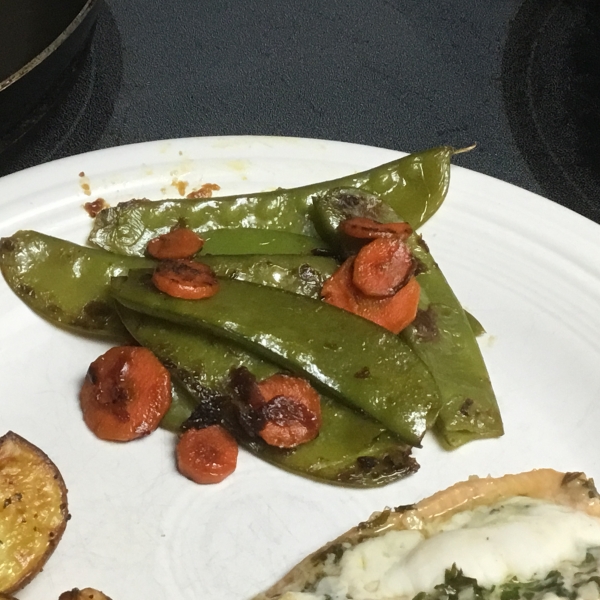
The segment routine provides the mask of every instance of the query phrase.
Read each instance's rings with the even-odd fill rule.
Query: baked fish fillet
[[[387,509],[377,513],[304,559],[271,588],[256,596],[253,600],[336,600],[340,598],[356,600],[412,600],[416,594],[429,592],[444,582],[444,570],[457,568],[468,577],[478,577],[479,584],[486,583],[491,590],[506,581],[495,581],[494,577],[509,577],[509,581],[522,581],[524,577],[545,577],[544,565],[571,560],[573,564],[590,556],[586,549],[600,547],[600,499],[593,482],[582,473],[562,473],[547,468],[496,478],[472,477],[413,505]],[[465,565],[474,565],[471,574]],[[511,552],[515,559],[511,567]]]

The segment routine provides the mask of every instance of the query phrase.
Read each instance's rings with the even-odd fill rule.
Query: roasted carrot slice
[[[195,254],[202,248],[204,241],[198,234],[189,228],[180,227],[174,229],[167,233],[150,240],[146,248],[147,253],[152,257],[160,260],[189,258]]]
[[[416,316],[420,297],[420,286],[416,279],[412,277],[405,286],[400,289],[396,294],[388,298],[376,298],[364,296],[360,300],[357,314],[397,334],[413,322]]]
[[[358,300],[359,292],[353,283],[353,274],[355,257],[350,257],[325,281],[321,290],[321,296],[323,300],[337,307],[358,315]]]
[[[411,235],[413,231],[412,227],[407,222],[382,223],[365,217],[353,217],[343,221],[339,226],[340,231],[346,235],[358,239],[370,239],[395,237],[402,240],[406,240]]]
[[[177,469],[186,477],[199,484],[212,484],[221,482],[235,471],[237,465],[238,447],[236,440],[220,425],[212,425],[201,429],[192,428],[185,431],[179,440],[176,449]]]
[[[87,588],[81,589],[75,588],[71,590],[61,593],[58,600],[112,600],[102,592],[93,588]]]
[[[398,333],[413,321],[416,316],[420,294],[420,287],[416,279],[412,277],[405,286],[392,296],[387,298],[380,298],[370,297],[361,292],[353,283],[353,276],[355,257],[351,257],[345,261],[331,277],[326,280],[321,292],[323,300],[337,307],[372,321],[394,333]]]
[[[84,421],[93,433],[102,440],[119,441],[129,441],[146,435],[155,430],[171,404],[171,385],[169,373],[152,352],[144,347],[123,346],[112,348],[91,363],[79,395]]]
[[[260,410],[265,423],[259,433],[263,440],[270,445],[282,448],[292,448],[317,437],[321,424],[321,414],[320,397],[317,391],[305,380],[297,377],[280,374],[276,374],[260,382],[258,386],[264,400],[264,403]]]
[[[219,286],[218,281],[212,269],[207,265],[189,260],[180,259],[161,261],[154,270],[152,280],[155,286],[161,291],[173,297],[185,299],[201,299],[210,297],[217,293]]]
[[[355,286],[367,296],[383,298],[392,296],[403,287],[414,273],[415,266],[410,249],[403,241],[397,238],[377,238],[361,248],[355,259],[352,278]]]

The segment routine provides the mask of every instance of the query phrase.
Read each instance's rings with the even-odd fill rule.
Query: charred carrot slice
[[[408,223],[404,222],[381,223],[372,219],[364,217],[352,217],[341,222],[339,226],[340,231],[346,235],[358,239],[371,239],[395,237],[405,241],[413,232],[412,228]]]
[[[189,260],[182,259],[178,260],[166,260],[159,263],[153,272],[152,280],[157,289],[173,297],[185,299],[201,299],[210,297],[217,293],[219,286],[218,281],[212,269],[207,265]]]
[[[112,348],[91,363],[79,395],[84,421],[93,433],[102,440],[119,441],[129,441],[146,435],[155,430],[171,404],[171,385],[169,373],[152,352],[142,347],[123,346]]]
[[[394,333],[398,333],[412,322],[416,316],[420,295],[420,286],[414,277],[410,278],[407,284],[391,297],[385,298],[370,297],[360,291],[353,283],[353,276],[355,257],[350,257],[341,266],[325,283],[322,289],[321,296],[323,300],[337,307],[372,321]]]
[[[363,296],[358,303],[358,315],[372,321],[394,333],[398,333],[413,322],[416,317],[420,295],[420,286],[416,279],[412,277],[405,286],[400,289],[397,293],[390,297],[381,299]]]
[[[405,285],[415,271],[415,264],[410,250],[404,242],[397,238],[378,238],[365,245],[358,253],[355,259],[352,279],[355,286],[362,292],[368,296],[379,297],[391,297]]]
[[[199,484],[212,484],[221,482],[235,471],[237,465],[238,447],[236,440],[221,425],[212,425],[201,429],[192,428],[185,431],[179,440],[176,449],[177,469],[186,477]]]
[[[292,448],[309,441],[317,437],[321,424],[321,415],[320,396],[307,380],[282,374],[276,374],[258,383],[258,387],[265,402],[260,410],[265,422],[259,433],[263,440],[270,445],[282,448]]]
[[[184,227],[174,229],[167,233],[150,240],[146,248],[147,254],[154,258],[161,260],[172,259],[182,259],[189,258],[198,252],[204,244],[204,240],[194,231]]]

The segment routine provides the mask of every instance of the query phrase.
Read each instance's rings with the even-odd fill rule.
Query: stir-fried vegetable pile
[[[1,269],[8,284],[25,303],[48,320],[73,330],[145,347],[167,368],[173,399],[159,410],[135,405],[146,392],[143,383],[156,375],[150,366],[137,366],[137,352],[121,351],[91,367],[80,398],[86,422],[106,421],[101,411],[113,410],[114,424],[119,420],[144,435],[160,424],[182,435],[177,458],[180,470],[198,482],[218,482],[234,469],[238,443],[263,459],[298,474],[333,483],[363,487],[386,484],[419,468],[411,453],[429,429],[450,449],[473,440],[503,435],[501,416],[475,336],[472,317],[466,314],[420,235],[415,232],[442,205],[449,183],[451,148],[442,147],[411,155],[359,174],[299,188],[232,197],[158,201],[134,200],[103,210],[96,216],[89,242],[96,248],[79,246],[32,231],[20,231],[1,242]],[[228,463],[222,470],[206,468],[209,453]],[[139,374],[131,383],[121,383],[124,370]],[[134,424],[133,415],[144,415],[144,425]],[[204,462],[204,470],[195,474],[192,465]]]

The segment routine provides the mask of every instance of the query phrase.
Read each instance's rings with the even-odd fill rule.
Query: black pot
[[[86,47],[93,30],[98,10],[98,0],[1,0],[0,5],[0,151],[21,137],[43,116],[44,111],[51,106],[48,96],[59,86],[66,73],[73,65]]]

